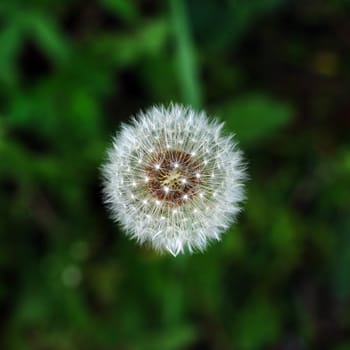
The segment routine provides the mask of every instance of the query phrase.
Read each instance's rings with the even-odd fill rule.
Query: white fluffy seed
[[[233,220],[239,209],[239,205],[243,198],[243,182],[245,175],[241,153],[236,147],[232,135],[222,135],[223,124],[219,124],[215,119],[209,119],[204,112],[198,113],[189,108],[174,104],[167,107],[153,107],[144,112],[140,112],[130,125],[123,125],[122,131],[115,137],[112,147],[108,150],[108,158],[103,167],[104,185],[104,199],[108,205],[114,219],[121,223],[127,234],[141,244],[146,243],[151,244],[159,252],[169,251],[173,256],[185,251],[204,250],[210,241],[218,239]],[[134,179],[129,187],[130,177]]]

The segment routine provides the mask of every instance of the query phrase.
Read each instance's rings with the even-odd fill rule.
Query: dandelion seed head
[[[184,251],[204,250],[210,241],[220,239],[222,233],[232,222],[240,209],[240,203],[243,198],[243,182],[245,175],[241,152],[236,148],[232,135],[225,136],[222,132],[223,124],[219,124],[215,119],[209,119],[204,112],[199,113],[177,104],[172,104],[168,107],[153,107],[137,115],[130,124],[122,126],[122,130],[115,137],[102,170],[104,179],[104,197],[114,219],[122,225],[128,235],[141,244],[149,244],[159,252],[169,252],[175,256]]]

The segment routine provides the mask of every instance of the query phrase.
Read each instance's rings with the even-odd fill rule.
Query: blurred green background
[[[0,349],[9,350],[163,350],[190,349],[194,350],[317,349],[350,350],[350,95],[350,3],[346,0],[221,0],[90,0],[0,0],[0,15]],[[212,244],[205,253],[176,257],[160,256],[129,241],[109,218],[102,202],[100,166],[115,130],[133,114],[156,103],[167,103],[171,101],[185,103],[226,120],[227,129],[236,134],[247,159],[250,177],[244,211],[220,243]]]

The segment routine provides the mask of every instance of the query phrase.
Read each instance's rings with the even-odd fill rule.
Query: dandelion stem
[[[176,57],[180,81],[184,102],[191,105],[195,108],[201,108],[202,100],[200,85],[198,78],[198,74],[195,56],[195,50],[192,42],[184,1],[182,0],[169,0],[171,17],[172,21],[177,51],[176,52]]]

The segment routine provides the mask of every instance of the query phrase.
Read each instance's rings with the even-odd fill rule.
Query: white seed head
[[[243,182],[245,175],[241,153],[236,147],[232,135],[225,136],[221,133],[223,125],[214,120],[210,120],[204,112],[199,113],[177,104],[172,104],[168,107],[153,107],[137,115],[130,125],[123,125],[121,132],[115,137],[102,170],[104,179],[104,196],[114,219],[121,223],[128,235],[135,239],[141,244],[149,244],[159,252],[167,251],[175,256],[183,251],[203,250],[211,240],[220,240],[220,235],[230,224],[239,210],[239,204],[243,198]]]

